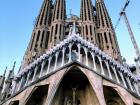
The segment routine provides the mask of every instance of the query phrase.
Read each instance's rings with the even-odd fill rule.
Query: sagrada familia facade
[[[137,75],[138,70],[134,67],[131,67],[122,60],[117,40],[110,17],[108,13],[107,9],[103,0],[96,0],[94,6],[91,0],[81,0],[80,17],[71,14],[70,17],[67,17],[66,12],[66,0],[55,0],[55,3],[51,0],[44,0],[44,1],[36,21],[29,44],[25,53],[20,69],[16,75],[14,74],[15,62],[13,67],[10,71],[7,77],[5,77],[5,72],[3,76],[0,76],[0,105],[140,105],[140,79]]]

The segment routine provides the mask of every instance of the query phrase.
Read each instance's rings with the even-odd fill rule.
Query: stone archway
[[[125,105],[125,104],[117,92],[117,91],[112,88],[108,86],[103,86],[104,96],[105,97],[106,105]]]
[[[140,104],[134,103],[134,105],[140,105]]]
[[[19,105],[19,100],[15,100],[17,101],[13,101],[8,105]]]
[[[24,105],[43,105],[47,97],[48,91],[48,85],[40,85],[42,86],[35,87],[30,95],[29,97],[28,95],[28,98],[25,103]]]
[[[88,79],[79,69],[75,68],[72,69],[67,73],[66,74],[62,80],[52,101],[52,104],[50,105],[99,105],[99,102],[95,93]]]

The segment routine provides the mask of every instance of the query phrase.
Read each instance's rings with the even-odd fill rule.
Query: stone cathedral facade
[[[67,18],[66,11],[66,0],[55,0],[55,3],[51,0],[44,0],[42,7],[36,21],[29,44],[26,51],[20,68],[18,74],[14,75],[15,62],[13,67],[10,71],[8,77],[5,77],[5,72],[3,76],[0,76],[0,104],[3,105],[140,105],[140,84],[139,86],[140,79],[136,75],[135,71],[137,71],[136,67],[131,67],[121,60],[121,56],[114,29],[109,15],[107,9],[103,0],[96,0],[94,6],[91,0],[81,0],[80,17],[73,15]]]

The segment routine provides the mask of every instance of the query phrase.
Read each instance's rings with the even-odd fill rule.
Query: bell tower
[[[57,44],[64,39],[64,26],[65,22],[64,24],[66,17],[66,7],[65,0],[56,0],[54,6],[52,16],[52,21],[50,29],[51,29],[50,35],[51,37],[50,36],[49,41],[50,45],[49,46],[50,48]]]
[[[114,29],[113,28],[113,27],[110,16],[109,15],[107,9],[103,0],[96,0],[96,15],[97,23],[96,21],[97,32],[96,30],[97,36],[97,41],[99,48],[105,52],[111,57],[117,60],[121,60],[120,51],[119,49],[117,40]]]
[[[95,21],[94,6],[92,5],[92,1],[90,0],[81,0],[81,4],[80,17],[82,22],[81,29],[81,33],[83,38],[89,41],[94,43],[95,44],[96,43],[95,32]]]
[[[27,50],[23,59],[22,66],[24,68],[26,66],[39,56],[43,54],[44,53],[47,48],[48,50],[48,41],[50,34],[49,35],[50,31],[49,27],[51,22],[52,6],[52,0],[44,0],[44,1],[39,14],[36,20],[36,21],[32,34],[31,39],[28,46]]]

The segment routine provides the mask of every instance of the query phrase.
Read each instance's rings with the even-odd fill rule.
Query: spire
[[[101,50],[103,50],[105,52],[111,57],[117,60],[121,60],[120,50],[119,49],[117,40],[113,27],[112,22],[108,13],[107,9],[103,0],[96,0],[96,17],[97,25],[96,23],[97,31],[97,43]]]
[[[14,74],[15,67],[16,63],[16,61],[15,61],[12,68],[9,72],[7,80],[9,80],[13,78]]]
[[[12,71],[14,71],[16,63],[16,60],[13,65]]]
[[[81,4],[80,17],[82,21],[81,32],[82,35],[84,39],[88,40],[89,41],[94,43],[95,44],[96,42],[95,39],[96,41],[95,36],[95,21],[94,17],[95,19],[94,15],[94,11],[93,7],[94,7],[92,4],[91,0],[81,0]]]
[[[5,77],[7,70],[7,65],[4,71],[3,77]]]
[[[10,94],[11,96],[10,89],[11,91],[12,82],[14,78],[14,71],[16,63],[15,61],[11,70],[9,70],[9,73],[6,79],[5,78],[4,76],[3,85],[5,81],[5,84],[3,88],[3,91],[1,96],[3,97],[1,97],[3,101],[4,99],[9,97]],[[6,69],[5,72],[7,69],[6,67]],[[5,73],[4,72],[4,74],[5,74]]]
[[[97,27],[104,27],[113,28],[111,20],[106,7],[103,0],[96,0],[96,4],[97,16]]]
[[[50,48],[51,47],[55,45],[64,39],[64,22],[66,18],[66,7],[65,0],[56,0],[55,3],[55,5],[53,11],[52,19],[51,30],[51,35],[50,33],[51,36],[49,40],[50,44]]]
[[[20,68],[23,68],[31,63],[32,61],[45,52],[46,49],[48,49],[48,41],[49,37],[50,33],[49,35],[50,32],[49,27],[51,22],[52,6],[53,8],[52,4],[52,0],[44,0],[44,1],[41,8],[40,12],[36,20],[35,26],[33,31],[32,34],[30,42],[27,48],[27,50],[23,59],[22,66],[24,66]]]
[[[6,72],[7,71],[7,67],[6,66],[3,76],[0,77],[0,95],[1,95],[4,84]]]
[[[94,21],[94,13],[93,6],[91,0],[82,0],[81,3],[81,12],[80,16],[82,21]]]
[[[36,25],[35,23],[36,27],[38,27],[44,25],[48,25],[49,23],[50,7],[51,9],[52,4],[52,0],[44,0],[42,7],[36,21]]]

